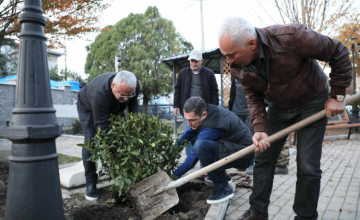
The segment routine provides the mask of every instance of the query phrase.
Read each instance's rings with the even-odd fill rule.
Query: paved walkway
[[[57,153],[59,153],[67,155],[81,158],[81,154],[82,148],[80,147],[76,145],[84,142],[84,138],[83,136],[63,135],[56,139],[56,147]],[[3,152],[6,152],[10,154],[11,148],[11,141],[7,139],[0,139],[0,155],[2,151]],[[3,158],[5,159],[9,156],[7,156]]]
[[[330,220],[351,220],[360,219],[360,203],[359,199],[360,181],[360,137],[352,134],[352,140],[324,141],[321,162],[321,168],[323,172],[321,183],[321,189],[318,206],[319,219]],[[288,175],[276,175],[274,181],[273,189],[270,200],[269,213],[269,219],[280,220],[294,219],[295,215],[292,208],[294,200],[296,181],[296,156],[291,156]],[[235,196],[231,199],[224,220],[232,220],[239,219],[242,214],[249,208],[249,198],[251,190],[242,188],[236,189]]]

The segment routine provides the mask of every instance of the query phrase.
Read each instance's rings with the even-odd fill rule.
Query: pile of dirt
[[[65,219],[68,220],[116,220],[140,220],[131,204],[124,202],[123,203],[121,198],[117,197],[117,194],[109,190],[109,188],[102,189],[99,189],[99,200],[95,202],[86,201],[83,193],[74,194],[69,198],[63,200]],[[156,220],[182,220],[186,219],[191,220],[204,220],[210,206],[206,203],[206,199],[210,196],[212,189],[204,184],[192,183],[187,183],[177,189],[180,200],[179,204],[175,206],[165,213],[157,218]],[[7,163],[0,161],[0,220],[4,220],[8,176],[9,172],[9,163]]]
[[[118,197],[115,193],[110,191],[107,189],[99,189],[99,200],[95,202],[86,201],[82,193],[72,195],[72,198],[66,199],[64,201],[65,218],[68,220],[86,220],[90,219],[97,220],[117,219],[122,220],[140,220],[136,214],[136,212],[131,204],[121,201],[122,199]],[[194,220],[203,220],[205,217],[210,206],[206,202],[206,200],[210,195],[213,189],[202,184],[192,183],[187,183],[177,189],[180,200],[179,204],[175,206],[165,213],[157,218],[155,220],[181,220],[185,219]]]

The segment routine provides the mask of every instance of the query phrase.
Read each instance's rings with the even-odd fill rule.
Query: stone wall
[[[71,87],[67,85],[63,85],[56,89],[51,89],[54,108],[57,110],[56,115],[59,123],[63,124],[65,126],[69,126],[74,123],[78,116],[77,115],[76,105],[77,99],[78,91],[71,91]],[[6,125],[6,121],[11,121],[12,113],[11,112],[15,105],[15,84],[4,84],[0,83],[0,132]]]

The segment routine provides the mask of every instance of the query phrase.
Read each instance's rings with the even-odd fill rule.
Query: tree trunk
[[[148,97],[144,95],[143,100],[143,102],[142,113],[146,114],[147,113],[148,101],[149,101]]]

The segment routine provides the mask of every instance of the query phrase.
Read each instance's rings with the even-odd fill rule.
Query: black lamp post
[[[357,37],[352,37],[351,39],[352,43],[351,44],[352,57],[352,61],[353,79],[353,94],[356,94],[356,80],[355,63],[355,55],[357,54],[356,49],[356,45]],[[359,118],[359,111],[358,104],[356,103],[354,103],[352,107],[352,117],[355,118]]]
[[[12,151],[9,157],[10,165],[5,214],[5,220],[21,219],[40,220],[64,220],[64,215],[60,183],[55,139],[62,133],[61,128],[57,122],[53,106],[50,86],[46,46],[46,38],[44,34],[44,28],[46,21],[42,14],[41,0],[24,0],[24,7],[19,19],[21,25],[19,62],[18,69],[15,103],[15,107],[12,112],[13,115],[10,126],[4,130],[5,137],[12,141]]]

